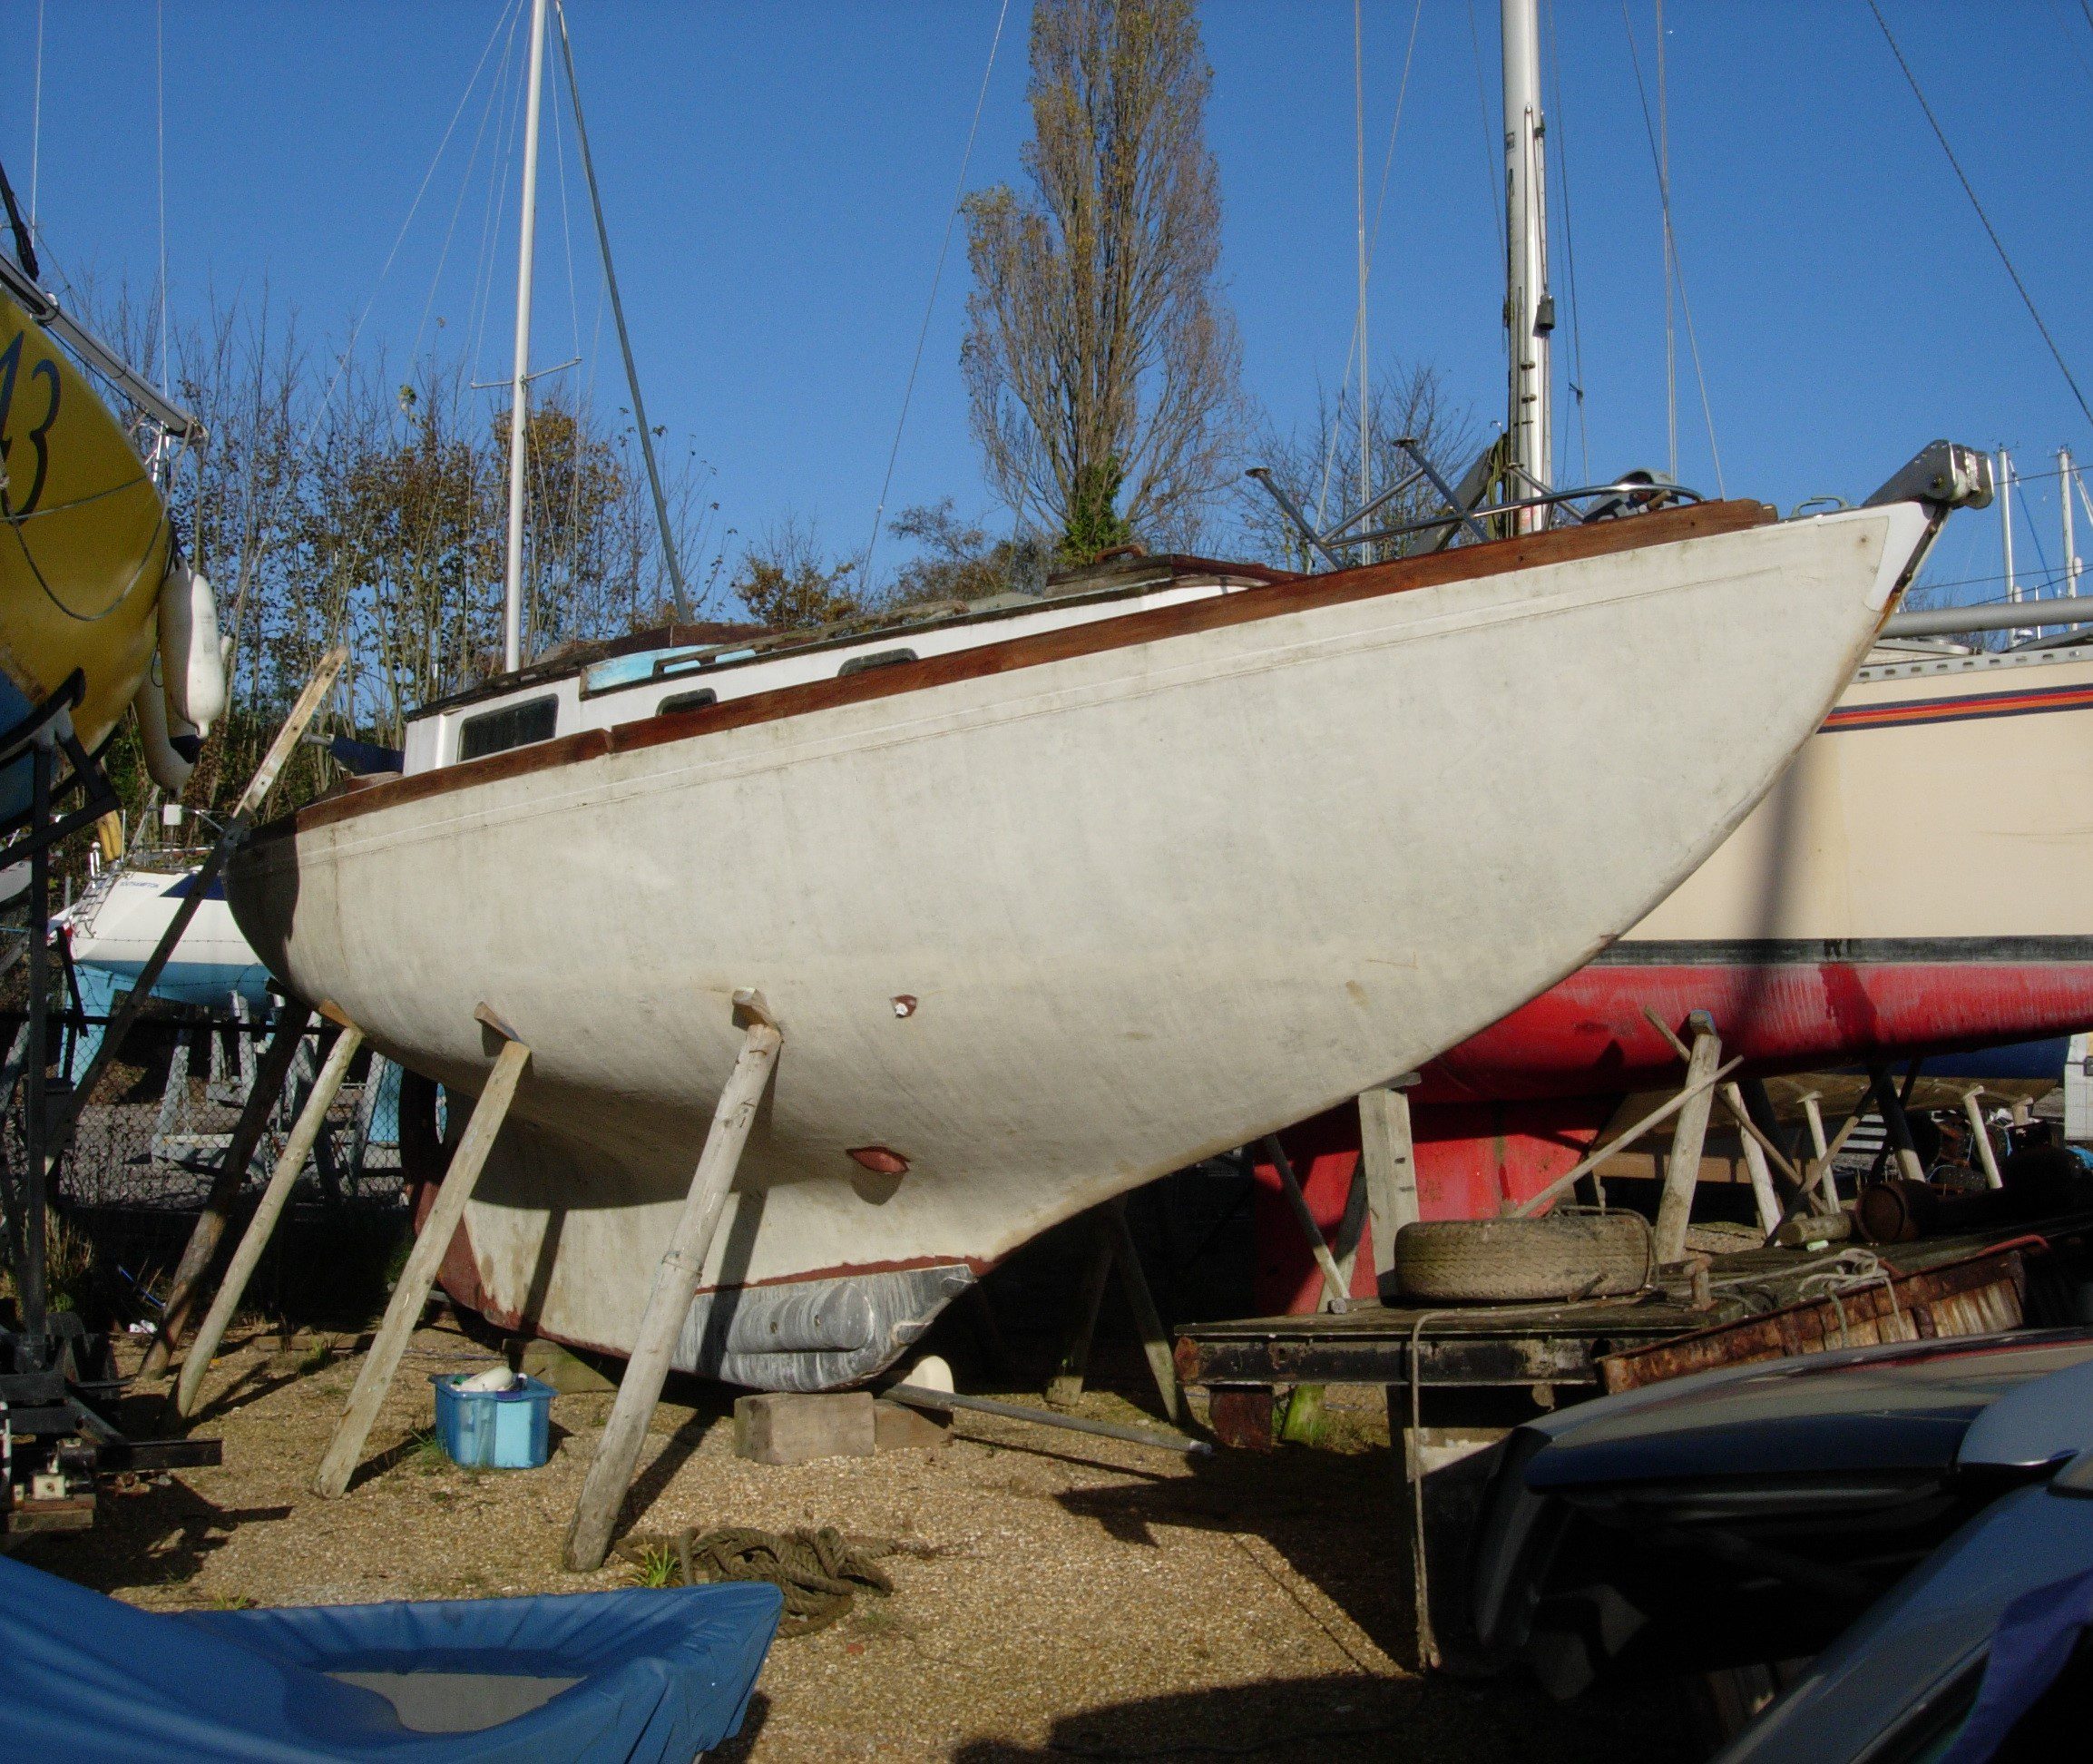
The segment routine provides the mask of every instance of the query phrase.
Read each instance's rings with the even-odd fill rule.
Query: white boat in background
[[[195,867],[117,865],[101,872],[80,899],[53,919],[68,939],[71,956],[85,994],[91,985],[104,996],[101,1007],[86,1000],[88,1014],[106,1014],[108,999],[129,988],[152,955],[180,904],[194,887]],[[266,1008],[270,975],[234,921],[221,881],[211,885],[154,986],[154,995],[230,1014],[236,998],[259,1014]]]

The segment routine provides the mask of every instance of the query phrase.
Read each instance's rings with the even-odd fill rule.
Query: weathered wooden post
[[[1340,1313],[1347,1309],[1350,1300],[1344,1276],[1308,1206],[1299,1182],[1277,1134],[1267,1135],[1263,1143],[1278,1176],[1281,1186],[1321,1273],[1325,1293],[1319,1308]]]
[[[1682,1260],[1713,1096],[1713,1081],[1721,1058],[1721,1043],[1707,1013],[1696,1011],[1687,1019],[1693,1035],[1687,1070],[1687,1100],[1678,1112],[1655,1230],[1654,1253],[1658,1265]]]
[[[745,1031],[743,1047],[725,1084],[674,1233],[659,1266],[641,1327],[608,1422],[591,1464],[565,1544],[564,1563],[572,1571],[589,1572],[601,1565],[704,1267],[736,1171],[782,1045],[782,1034],[759,994],[745,990],[735,995],[735,1019]]]
[[[1870,1067],[1871,1082],[1886,1130],[1888,1147],[1893,1151],[1900,1172],[1907,1181],[1923,1184],[1926,1172],[1916,1150],[1906,1109],[1906,1097],[1916,1082],[1920,1063],[1915,1059],[1908,1069],[1904,1093],[1901,1094],[1892,1080],[1887,1063],[1877,1062]]]
[[[2002,1176],[1989,1128],[1984,1119],[1981,1100],[1982,1090],[1979,1087],[1965,1092],[1963,1104],[1988,1185],[1993,1189],[2002,1188]]]
[[[176,1413],[185,1419],[193,1413],[205,1376],[314,1144],[363,1037],[355,1025],[343,1025],[279,1158],[269,1182],[230,1265],[211,1307],[182,1365],[172,1401]]]
[[[1384,1300],[1394,1296],[1394,1252],[1396,1234],[1403,1226],[1418,1221],[1421,1216],[1416,1183],[1413,1134],[1408,1101],[1403,1091],[1418,1082],[1413,1073],[1387,1086],[1364,1092],[1358,1097],[1362,1142],[1361,1168],[1366,1187],[1377,1294]]]
[[[1121,1194],[1107,1203],[1106,1211],[1117,1253],[1123,1291],[1141,1339],[1144,1354],[1167,1416],[1174,1423],[1182,1424],[1181,1396],[1176,1377],[1170,1338],[1162,1322],[1126,1217],[1127,1199]]]
[[[474,1017],[502,1038],[504,1044],[400,1277],[313,1485],[323,1497],[337,1498],[345,1492],[484,1163],[505,1119],[532,1051],[484,1002],[476,1008]]]
[[[1087,1373],[1088,1361],[1115,1251],[1113,1234],[1108,1220],[1093,1213],[1089,1257],[1073,1298],[1061,1351],[1045,1390],[1046,1401],[1057,1406],[1071,1406],[1081,1396]]]
[[[306,1006],[288,1003],[279,1014],[278,1027],[265,1053],[220,1164],[176,1269],[156,1335],[142,1365],[142,1376],[153,1377],[163,1371],[181,1340],[230,1216],[313,1014]]]
[[[1737,1087],[1733,1083],[1724,1087],[1725,1099],[1736,1123],[1741,1151],[1745,1161],[1763,1233],[1770,1238],[1783,1221],[1783,1210],[1773,1186],[1766,1154],[1746,1113],[1741,1095],[1732,1096]]]

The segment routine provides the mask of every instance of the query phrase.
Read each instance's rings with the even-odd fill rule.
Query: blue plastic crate
[[[516,1387],[505,1392],[470,1392],[457,1388],[471,1374],[430,1375],[435,1392],[436,1434],[446,1453],[461,1466],[477,1468],[533,1468],[543,1465],[549,1455],[549,1407],[554,1390],[549,1386],[526,1375]]]

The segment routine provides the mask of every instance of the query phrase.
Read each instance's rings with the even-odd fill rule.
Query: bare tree
[[[983,526],[958,516],[949,495],[937,503],[906,507],[889,524],[888,530],[895,538],[915,543],[918,554],[900,568],[884,597],[887,603],[899,607],[941,601],[973,601],[1012,590],[1036,593],[1043,586],[1049,559],[1040,542],[1022,534],[993,540]]]
[[[1418,366],[1386,369],[1372,389],[1368,411],[1369,475],[1374,495],[1416,472],[1413,459],[1395,444],[1403,438],[1413,439],[1450,484],[1461,479],[1481,446],[1481,429],[1472,411],[1452,403],[1439,368]],[[1359,430],[1355,404],[1319,389],[1315,415],[1310,423],[1284,436],[1268,428],[1256,448],[1257,456],[1318,529],[1325,532],[1355,512],[1359,505]],[[1266,562],[1306,572],[1323,564],[1262,486],[1246,483],[1237,491],[1243,530],[1253,554]],[[1367,525],[1376,529],[1429,518],[1441,506],[1431,485],[1419,482],[1374,514]],[[1348,562],[1373,562],[1394,548],[1372,547],[1339,553]]]
[[[856,584],[857,565],[848,560],[828,563],[813,523],[789,512],[770,525],[758,540],[748,546],[732,582],[733,590],[758,622],[778,631],[807,629],[856,616],[869,609]]]
[[[993,486],[1022,519],[1035,518],[1056,534],[1063,557],[1081,563],[1134,534],[1165,538],[1197,518],[1230,475],[1239,416],[1237,335],[1219,290],[1220,209],[1218,166],[1202,131],[1211,77],[1190,0],[1038,0],[1032,15],[1029,98],[1034,133],[1022,156],[1034,191],[1024,197],[1001,185],[969,197],[966,212],[973,282],[963,356],[972,423]]]

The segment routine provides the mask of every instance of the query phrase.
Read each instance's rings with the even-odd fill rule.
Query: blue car
[[[1785,1693],[1736,1739],[1726,1760],[1897,1764],[2049,1755],[2023,1749],[2042,1722],[2084,1719],[2080,1632],[2093,1610],[2093,1329],[1895,1344],[1724,1369],[1600,1399],[1521,1427],[1502,1446],[1478,1522],[1471,1595],[1476,1639],[1497,1661],[1525,1660],[1556,1695],[1571,1695],[1617,1672],[1759,1673],[1787,1682]]]

